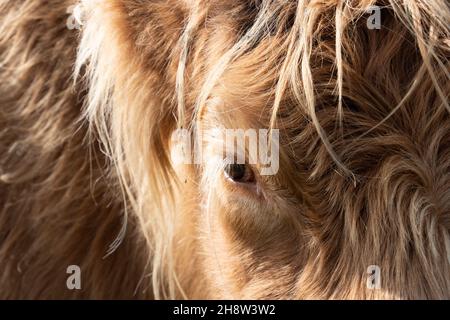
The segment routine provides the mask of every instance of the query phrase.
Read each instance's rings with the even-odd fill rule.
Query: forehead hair
[[[412,103],[411,96],[424,72],[434,81],[430,90],[435,91],[442,105],[450,110],[448,103],[437,77],[445,72],[446,53],[441,49],[447,45],[436,38],[438,34],[444,36],[448,30],[444,23],[448,18],[442,12],[430,20],[433,7],[419,6],[411,2],[401,6],[395,2],[357,1],[351,4],[338,1],[213,1],[206,11],[204,7],[194,8],[182,38],[182,58],[179,63],[177,81],[179,119],[181,124],[186,108],[184,96],[185,67],[190,61],[194,64],[205,64],[206,71],[202,75],[202,81],[195,77],[193,104],[193,118],[198,118],[214,90],[220,91],[223,96],[251,101],[259,97],[266,101],[261,107],[261,113],[267,114],[267,104],[270,104],[268,127],[284,127],[292,131],[299,128],[305,117],[313,124],[324,147],[343,173],[350,175],[350,171],[336,152],[330,137],[335,132],[329,128],[345,126],[345,114],[359,112],[359,116],[366,117],[368,121],[359,128],[361,134],[378,126],[393,116],[403,105]],[[367,20],[372,12],[370,7],[377,3],[382,11],[383,26],[381,30],[370,30],[367,26]],[[202,50],[205,55],[203,63],[187,54]],[[194,41],[203,33],[208,33],[209,40],[204,43]]]

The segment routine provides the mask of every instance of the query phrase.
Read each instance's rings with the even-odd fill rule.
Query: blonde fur
[[[65,29],[65,9],[75,1],[61,0],[50,10],[44,0],[6,1],[0,4],[0,76],[3,81],[0,87],[0,240],[1,297],[9,298],[252,298],[319,298],[323,299],[424,298],[450,298],[450,137],[449,104],[450,8],[445,0],[342,1],[338,0],[227,0],[223,1],[141,0],[81,1],[86,18],[81,34]],[[205,141],[208,162],[198,166],[173,166],[170,157],[170,135],[177,128],[191,128],[194,136],[202,129],[220,126],[231,128],[278,128],[282,134],[279,174],[270,178],[257,175],[261,196],[226,182],[221,175],[223,164],[214,154],[213,141]],[[81,266],[87,283],[80,292],[69,292],[65,287],[65,268],[73,263]],[[366,268],[378,264],[382,271],[382,289],[372,291],[366,287]],[[369,30],[366,26],[368,6],[382,6],[382,30]]]

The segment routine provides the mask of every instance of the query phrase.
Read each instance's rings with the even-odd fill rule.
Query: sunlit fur
[[[393,0],[389,1],[289,0],[82,0],[81,7],[86,18],[81,32],[66,29],[67,9],[74,1],[7,0],[0,3],[0,298],[277,298],[301,299],[450,298],[450,67],[450,8],[447,0]],[[213,137],[206,137],[204,165],[171,165],[171,132],[180,127],[192,129],[194,137],[202,128],[278,128],[281,134],[280,169],[276,176],[256,175],[258,192],[223,178],[223,162],[215,149]],[[66,289],[66,267],[79,264],[82,271],[82,291]],[[371,4],[381,6],[382,29],[369,30],[366,25]],[[367,267],[377,264],[381,269],[381,289],[367,289]]]

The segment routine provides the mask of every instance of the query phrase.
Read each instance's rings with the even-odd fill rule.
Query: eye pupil
[[[240,180],[244,177],[246,168],[245,165],[241,164],[234,164],[228,166],[227,171],[228,175],[234,180]]]
[[[247,165],[243,164],[228,164],[225,169],[225,173],[229,179],[230,179],[236,182],[247,183],[254,182],[254,175],[252,170]]]

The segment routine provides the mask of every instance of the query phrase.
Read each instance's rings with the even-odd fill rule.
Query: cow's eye
[[[253,171],[248,165],[242,164],[228,164],[225,168],[225,176],[229,179],[235,182],[242,183],[254,183],[255,181],[255,175]]]

